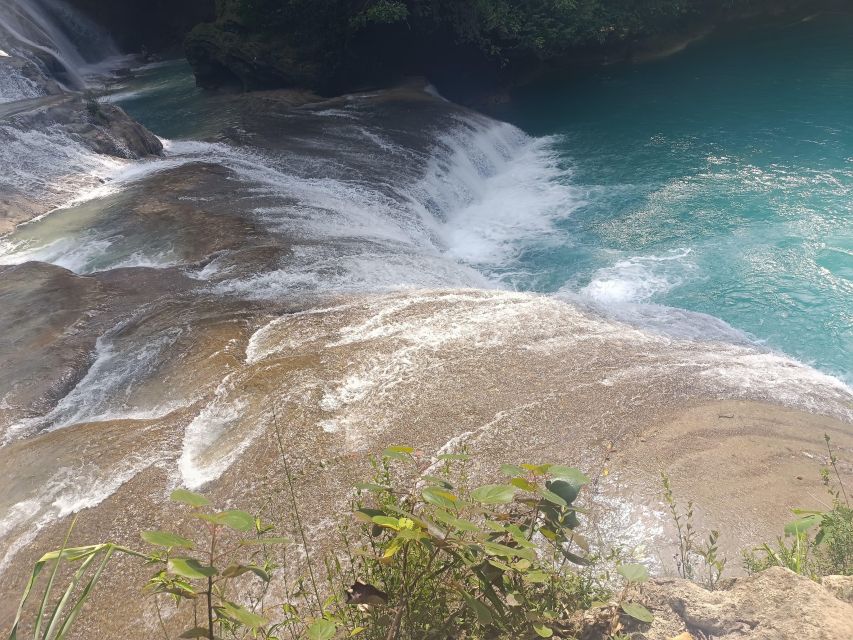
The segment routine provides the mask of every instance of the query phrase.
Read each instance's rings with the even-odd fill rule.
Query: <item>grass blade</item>
[[[41,604],[37,613],[34,625],[33,640],[39,640],[39,636],[46,609],[59,567],[62,562],[64,553],[76,522],[77,517],[75,515],[67,532],[61,548],[55,562],[47,585],[45,589]]]
[[[107,550],[101,563],[90,580],[84,588],[76,603],[63,623],[55,640],[64,640],[71,628],[74,622],[91,594],[92,590],[97,583],[102,573],[116,548],[112,545],[108,545]]]

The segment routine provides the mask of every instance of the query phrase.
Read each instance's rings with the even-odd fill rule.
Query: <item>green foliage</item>
[[[469,46],[486,57],[502,63],[516,59],[550,60],[566,55],[572,48],[620,42],[657,33],[672,28],[687,16],[710,13],[731,8],[726,0],[468,0],[461,2],[454,0],[225,0],[220,3],[220,19],[231,17],[256,33],[285,34],[304,47],[318,49],[331,56],[354,55],[353,45],[362,33],[376,26],[393,26],[409,36],[408,42],[422,42],[428,47],[451,43]]]
[[[77,547],[67,547],[76,519],[71,524],[60,549],[46,554],[37,561],[26,585],[9,636],[9,640],[17,640],[26,607],[40,574],[47,568],[51,570],[39,604],[30,622],[32,640],[63,640],[67,638],[84,606],[89,599],[94,588],[111,559],[116,552],[137,556],[142,555],[127,548],[110,543]],[[79,564],[67,581],[66,587],[57,599],[52,592],[63,563],[70,565]]]
[[[683,578],[700,581],[699,568],[704,569],[704,576],[701,580],[710,591],[716,589],[725,569],[726,559],[720,556],[718,544],[719,532],[713,529],[709,534],[707,542],[703,545],[696,542],[696,532],[693,524],[694,506],[692,501],[687,502],[686,510],[682,511],[674,496],[670,479],[666,473],[661,471],[664,500],[676,529],[677,549],[674,558],[678,575]]]
[[[744,566],[751,574],[773,566],[781,566],[815,579],[827,575],[853,575],[853,510],[850,506],[845,487],[838,469],[838,461],[829,436],[825,435],[829,467],[821,469],[821,478],[832,500],[832,507],[826,512],[795,509],[794,514],[798,517],[784,528],[786,538],[778,537],[775,548],[766,542],[758,548],[744,554]],[[833,474],[837,484],[831,480]]]
[[[381,639],[568,637],[584,633],[576,613],[595,607],[605,619],[606,637],[617,637],[629,619],[641,624],[652,621],[651,613],[637,600],[637,586],[649,578],[644,566],[624,563],[617,569],[623,585],[618,597],[588,566],[595,560],[584,537],[578,531],[580,509],[574,504],[588,479],[576,469],[555,465],[505,465],[502,469],[512,483],[471,486],[467,454],[442,455],[431,460],[427,471],[418,471],[423,462],[410,447],[390,447],[373,464],[374,476],[357,487],[352,507],[352,519],[342,524],[336,546],[323,558],[320,585],[303,526],[298,523],[309,579],[294,577],[294,566],[288,566],[288,549],[297,543],[273,535],[274,527],[242,510],[218,510],[202,495],[179,489],[170,497],[186,508],[186,517],[173,524],[176,531],[143,531],[140,535],[149,550],[141,552],[110,544],[61,549],[42,558],[25,593],[11,638],[15,640],[24,607],[43,568],[53,563],[53,572],[34,622],[37,640],[64,638],[113,552],[119,551],[142,558],[154,570],[143,591],[154,600],[163,636],[186,638],[241,638],[329,640],[346,637]],[[54,613],[45,609],[61,561],[82,563],[67,589],[70,594],[90,566],[98,569],[70,614],[59,622],[67,595]],[[191,609],[193,622],[189,628],[170,629],[160,612],[164,599]],[[274,578],[284,600],[273,604],[266,596]],[[292,477],[282,450],[288,491],[295,498]],[[295,499],[291,515],[299,522]],[[169,621],[188,618],[169,615]],[[417,478],[413,486],[403,478]]]

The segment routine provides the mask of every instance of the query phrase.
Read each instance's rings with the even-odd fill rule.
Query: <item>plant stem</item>
[[[296,522],[305,551],[309,574],[313,589],[317,602],[319,615],[322,615],[323,611],[322,599],[321,599],[314,574],[308,542],[298,509],[291,473],[285,452],[277,418],[277,414],[274,407],[272,409],[277,442],[280,455],[284,468],[290,495],[293,506],[294,518]]]

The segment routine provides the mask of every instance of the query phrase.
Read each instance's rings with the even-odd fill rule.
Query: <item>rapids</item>
[[[452,104],[421,81],[388,90],[324,100],[306,93],[205,94],[196,88],[183,62],[139,66],[130,77],[92,76],[92,65],[116,53],[111,47],[86,52],[53,19],[63,4],[17,0],[0,9],[0,48],[25,62],[0,71],[6,114],[0,113],[2,189],[50,188],[57,208],[0,239],[0,570],[29,561],[36,537],[52,536],[67,515],[99,505],[116,522],[155,516],[170,487],[183,486],[221,492],[223,499],[254,495],[272,468],[273,407],[281,413],[286,440],[301,472],[310,474],[312,451],[333,468],[357,469],[356,455],[392,442],[411,442],[429,451],[465,441],[490,453],[552,456],[590,468],[606,464],[602,442],[618,442],[684,409],[722,400],[759,401],[799,410],[828,431],[853,421],[853,394],[843,381],[766,346],[709,314],[651,304],[634,306],[630,317],[617,314],[610,302],[624,302],[614,282],[631,279],[646,302],[670,285],[659,269],[689,258],[690,250],[617,257],[577,287],[556,296],[513,290],[540,277],[530,252],[565,253],[573,246],[572,221],[588,213],[592,190],[576,181],[578,167],[563,154],[571,140],[558,135],[532,136],[512,125]],[[21,101],[94,84],[107,83],[101,104],[118,104],[163,138],[164,156],[139,161],[98,154],[63,127],[15,128],[8,113],[31,106]],[[343,507],[347,493],[340,476],[319,474],[313,499]],[[52,79],[28,89],[33,68]],[[130,515],[120,504],[128,498],[138,506]],[[614,498],[629,512],[636,507],[623,497]],[[45,64],[40,51],[60,65]]]

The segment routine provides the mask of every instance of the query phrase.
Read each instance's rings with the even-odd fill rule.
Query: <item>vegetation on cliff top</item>
[[[278,85],[300,84],[331,92],[365,83],[386,81],[401,74],[428,74],[432,79],[462,82],[495,83],[548,63],[563,64],[580,50],[612,51],[638,39],[681,30],[691,19],[713,21],[760,10],[778,11],[803,2],[795,0],[780,3],[763,0],[488,0],[457,1],[453,0],[219,0],[215,25],[200,25],[187,40],[187,54],[202,84],[214,85],[236,77],[247,89]]]
[[[467,452],[424,457],[409,447],[389,447],[373,464],[373,478],[355,486],[351,518],[341,523],[331,549],[321,558],[310,544],[297,507],[296,492],[283,445],[279,443],[282,465],[282,491],[290,496],[291,508],[274,523],[240,510],[216,510],[205,496],[179,488],[170,497],[188,508],[188,515],[165,530],[141,532],[145,548],[134,550],[111,542],[70,548],[68,534],[62,549],[48,553],[35,565],[9,639],[30,635],[37,640],[66,639],[111,558],[122,554],[142,559],[153,570],[144,592],[153,600],[163,638],[244,638],[329,640],[350,637],[378,640],[438,638],[626,638],[625,629],[644,629],[654,620],[639,586],[649,578],[644,566],[627,561],[624,550],[610,550],[603,559],[578,530],[585,511],[575,503],[589,479],[577,469],[555,464],[502,464],[497,483],[472,485]],[[827,512],[802,512],[785,530],[791,544],[780,538],[778,550],[766,544],[744,557],[749,573],[780,565],[817,580],[827,574],[853,575],[853,515],[831,443],[826,437],[829,465],[821,474],[833,502]],[[697,543],[691,502],[684,511],[676,502],[668,478],[663,475],[664,497],[677,531],[676,570],[681,577],[703,583],[710,590],[718,589],[725,564],[717,549],[718,532],[712,531],[706,544]],[[296,535],[293,540],[275,535],[281,529]],[[51,593],[57,584],[65,585],[59,594]]]

